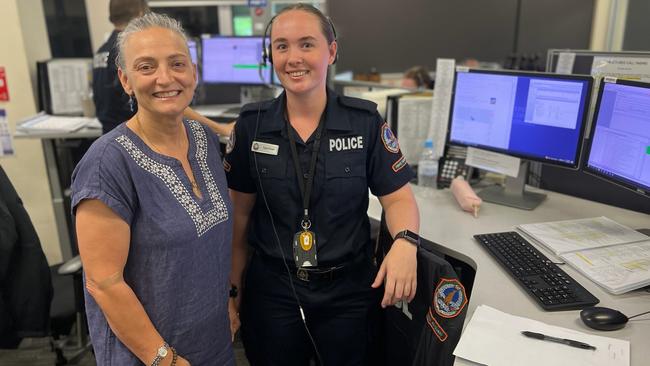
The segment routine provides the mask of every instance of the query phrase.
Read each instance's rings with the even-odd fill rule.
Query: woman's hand
[[[233,342],[236,334],[239,329],[241,325],[238,309],[236,302],[236,298],[229,298],[228,305],[228,310],[230,322],[231,338]]]
[[[176,366],[191,366],[190,362],[183,358],[184,357],[178,356],[177,359]]]

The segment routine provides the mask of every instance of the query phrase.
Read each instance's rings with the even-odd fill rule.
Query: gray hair
[[[153,12],[148,12],[142,16],[132,19],[128,24],[123,31],[118,34],[117,41],[117,48],[118,54],[116,58],[116,63],[118,67],[125,71],[124,47],[128,38],[132,35],[150,28],[161,28],[170,30],[180,36],[183,40],[186,48],[187,48],[187,36],[180,22],[166,15]],[[188,55],[189,53],[189,49],[187,49]]]

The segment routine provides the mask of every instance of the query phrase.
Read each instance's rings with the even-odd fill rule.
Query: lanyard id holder
[[[307,182],[302,182],[303,173],[297,152],[295,138],[291,129],[287,121],[287,129],[289,137],[292,156],[302,199],[303,209],[303,217],[300,223],[302,229],[295,233],[293,239],[293,252],[295,264],[297,268],[308,267],[314,267],[318,265],[317,254],[316,236],[314,232],[309,230],[311,227],[311,222],[309,212],[309,205],[316,167],[317,158],[320,147],[321,138],[324,122],[324,114],[322,114],[316,131],[314,145],[312,151]]]
[[[308,230],[311,225],[309,221],[302,221],[303,230],[299,231],[294,235],[293,242],[293,251],[295,263],[297,268],[306,267],[314,267],[318,265],[317,254],[316,237],[314,232]]]

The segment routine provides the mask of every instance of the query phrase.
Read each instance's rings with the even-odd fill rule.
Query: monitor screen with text
[[[261,65],[262,51],[262,37],[238,37],[217,36],[213,37],[206,37],[202,39],[202,81],[208,83],[218,83],[252,85],[265,84],[271,84],[271,71],[272,67],[269,65]]]
[[[524,73],[476,70],[457,72],[453,94],[449,132],[449,140],[451,144],[475,147],[541,162],[575,168],[579,167],[579,161],[592,82],[591,76],[570,76],[541,73]]]
[[[590,172],[609,180],[646,195],[650,195],[650,84],[646,83],[626,81],[602,82],[592,127],[585,162],[585,169]]]

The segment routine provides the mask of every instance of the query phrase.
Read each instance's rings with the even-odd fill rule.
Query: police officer
[[[97,118],[101,122],[104,135],[111,130],[134,115],[137,107],[134,100],[125,93],[119,81],[115,59],[117,55],[116,44],[118,35],[126,26],[130,20],[144,14],[149,9],[145,0],[109,0],[109,20],[114,25],[114,29],[109,38],[99,49],[93,59],[93,98],[95,105]]]
[[[275,100],[244,106],[231,137],[224,162],[234,208],[231,326],[236,328],[239,320],[237,314],[241,307],[242,338],[251,365],[308,365],[310,359],[317,359],[321,365],[363,365],[369,335],[367,322],[375,288],[386,285],[381,304],[385,307],[403,299],[410,301],[416,292],[416,254],[418,241],[419,215],[413,195],[408,184],[413,174],[400,151],[396,138],[377,112],[375,103],[340,96],[326,88],[327,68],[336,60],[337,44],[332,22],[312,5],[296,4],[284,9],[269,23],[270,43],[268,56],[286,91]],[[378,197],[385,211],[390,232],[396,239],[378,271],[372,263],[372,248],[368,215],[368,187]],[[246,272],[246,283],[241,286],[247,258],[247,241],[253,250]]]

